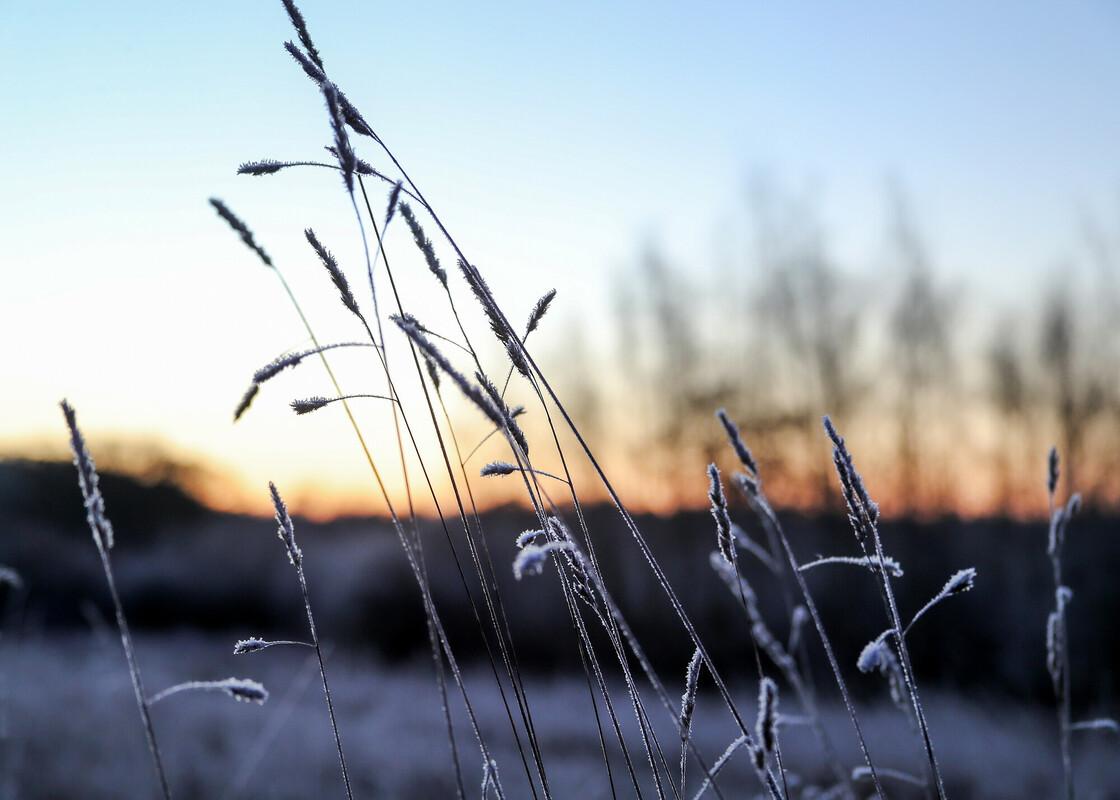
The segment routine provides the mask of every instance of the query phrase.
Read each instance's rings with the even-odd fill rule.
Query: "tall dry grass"
[[[760,790],[771,799],[862,796],[867,778],[875,795],[885,799],[888,786],[918,785],[929,796],[948,797],[931,730],[907,640],[915,623],[944,601],[973,587],[976,570],[962,569],[905,623],[892,586],[904,567],[883,550],[878,510],[844,440],[826,417],[825,432],[858,551],[802,561],[767,496],[757,462],[731,418],[720,410],[718,420],[738,465],[733,480],[764,539],[757,542],[735,515],[718,466],[712,463],[707,476],[716,540],[710,561],[751,633],[751,652],[735,663],[715,663],[707,643],[721,631],[702,630],[686,609],[644,533],[532,352],[556,291],[545,292],[522,326],[513,324],[477,264],[467,256],[419,185],[326,69],[302,14],[291,0],[283,0],[298,41],[283,45],[323,98],[331,161],[267,159],[242,163],[237,172],[257,178],[308,167],[337,173],[351,209],[367,285],[355,292],[344,266],[309,227],[304,236],[337,293],[355,339],[324,343],[274,259],[243,220],[218,198],[210,201],[216,212],[278,281],[313,346],[283,355],[255,372],[233,416],[236,422],[283,383],[282,374],[317,360],[325,370],[327,394],[289,401],[297,416],[342,410],[370,472],[373,489],[386,508],[422,604],[456,796],[511,797],[502,779],[519,772],[532,798],[554,798],[539,730],[549,722],[534,710],[506,610],[513,604],[534,603],[534,581],[556,579],[563,606],[538,611],[565,619],[587,691],[587,729],[596,740],[603,782],[613,797],[699,798],[736,796],[720,772],[740,751],[746,754]],[[912,719],[926,774],[917,777],[874,758],[854,699],[809,583],[823,568],[850,569],[855,579],[869,579],[882,601],[884,631],[863,649],[856,669],[881,672],[898,707]],[[670,610],[662,631],[690,652],[679,701],[658,674],[606,581],[573,466],[587,466],[634,542],[629,569],[654,585]],[[171,796],[149,708],[153,702],[189,689],[221,690],[238,699],[262,701],[268,694],[251,680],[191,681],[147,698],[108,557],[114,541],[91,460],[69,404],[63,403],[90,526],[102,562],[145,734],[162,794]],[[422,535],[416,508],[419,494],[436,510],[437,536],[454,563],[460,600],[470,611],[504,715],[504,730],[484,729],[435,600],[427,564],[433,542]],[[1114,727],[1112,720],[1071,721],[1066,613],[1071,591],[1062,581],[1061,551],[1076,499],[1056,507],[1057,457],[1052,457],[1049,484],[1052,511],[1050,545],[1057,604],[1047,628],[1048,662],[1059,706],[1061,752],[1067,796],[1073,798],[1072,733]],[[351,775],[362,770],[361,753],[343,751],[341,710],[335,708],[291,515],[274,486],[269,485],[281,539],[297,573],[311,641],[247,639],[236,643],[240,655],[280,645],[314,648],[346,795],[354,797]],[[530,528],[503,552],[491,553],[472,482],[479,478],[517,481],[526,502]],[[385,233],[401,218],[434,281],[423,297],[405,297],[391,265]],[[813,785],[782,759],[782,730],[799,723],[809,727],[817,743],[825,785]],[[702,752],[692,734],[697,725],[715,723],[696,718],[697,694],[710,684],[735,735],[721,753]],[[862,762],[846,763],[821,721],[820,705],[827,692],[840,697]],[[350,403],[372,398],[395,435],[395,451],[375,454]],[[359,391],[345,392],[329,361],[343,347],[369,358]],[[469,451],[452,409],[456,395],[490,426],[488,437]],[[834,690],[817,684],[811,672],[809,621],[830,668]],[[766,592],[781,597],[788,636],[780,640],[758,599]],[[457,332],[438,335],[417,315],[445,305]],[[492,438],[502,447],[501,457],[472,474],[471,458]],[[732,688],[732,677],[758,684],[758,708],[748,709]],[[757,560],[767,571],[766,585],[749,583],[739,563],[741,558]],[[453,693],[469,722],[472,742],[463,743],[452,720]],[[517,763],[498,763],[492,744],[500,736],[515,743]],[[496,339],[505,358],[496,365],[484,355],[478,328]],[[526,414],[540,416],[547,435],[531,442],[519,420]],[[398,472],[406,493],[403,505],[388,491],[385,475]],[[503,596],[498,570],[513,570],[518,595]],[[462,284],[453,281],[442,261],[452,257]],[[511,388],[528,398],[525,407],[507,401]],[[610,689],[618,681],[625,689],[625,708]],[[383,210],[372,187],[390,189]],[[357,145],[365,146],[377,168],[358,156]],[[677,734],[670,742],[658,734],[668,723]]]
[[[150,697],[146,695],[142,676],[132,638],[114,576],[110,554],[115,544],[114,528],[107,516],[104,498],[99,487],[100,479],[97,469],[78,424],[75,409],[64,399],[60,404],[70,436],[70,445],[86,512],[87,521],[99,556],[110,597],[130,679],[160,791],[166,800],[172,796],[168,778],[152,718],[151,706],[169,696],[186,691],[221,691],[238,701],[262,704],[268,699],[268,693],[262,685],[249,679],[230,678],[217,681],[188,681],[168,688]]]

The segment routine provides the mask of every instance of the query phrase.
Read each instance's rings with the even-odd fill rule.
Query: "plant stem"
[[[771,529],[780,542],[787,559],[791,572],[797,583],[821,641],[843,701],[856,734],[862,754],[871,776],[878,796],[884,800],[886,796],[882,788],[878,775],[867,748],[866,742],[837,659],[818,610],[785,532],[772,508],[761,491],[755,499],[758,505],[758,511],[765,525]]]
[[[116,620],[129,669],[131,681],[144,728],[148,746],[163,796],[167,800],[171,800],[171,793],[156,738],[148,701],[143,686],[140,670],[136,659],[132,640],[115,582],[108,552],[95,533],[95,540],[115,611]]]
[[[353,800],[352,790],[339,731],[335,715],[332,698],[329,688],[322,652],[312,611],[307,583],[301,561],[297,561],[296,568],[309,625],[309,628],[317,658],[328,711],[348,800]]]
[[[380,494],[386,505],[399,540],[414,568],[413,572],[423,599],[424,608],[428,623],[440,630],[434,604],[430,599],[430,590],[426,585],[426,575],[413,564],[413,557],[398,515],[392,503],[380,472],[337,378],[325,354],[320,352],[320,359],[337,395],[341,397],[341,404],[365,458]],[[273,272],[277,277],[315,347],[319,347],[318,339],[298,300],[279,268],[274,267]],[[462,796],[465,792],[450,718],[445,707],[445,714],[454,764],[458,791]],[[436,666],[437,680],[440,684],[441,694],[447,694],[443,682],[442,663],[439,649],[433,649],[433,656]],[[456,675],[458,686],[473,720],[473,713],[466,695],[466,690]],[[450,661],[450,648],[440,635],[440,639]],[[485,757],[489,757],[481,738],[479,742]]]
[[[1062,677],[1057,709],[1060,745],[1063,773],[1063,785],[1066,800],[1074,800],[1075,792],[1072,763],[1070,677],[1065,605],[1058,596],[1062,586],[1062,571],[1061,552],[1064,541],[1053,534],[1055,543],[1054,550],[1051,556],[1052,569],[1061,638],[1060,667]],[[1052,490],[1048,496],[1051,527],[1060,524],[1056,516],[1055,499]]]
[[[637,544],[656,579],[693,643],[701,652],[702,658],[734,720],[748,743],[754,743],[748,725],[739,711],[725,682],[716,668],[691,619],[688,615],[632,516],[623,504],[615,489],[553,388],[496,302],[491,298],[496,314],[511,336],[517,341],[520,351],[571,431]],[[464,254],[431,205],[385,143],[367,124],[365,133],[375,140],[401,174],[459,257],[469,264]],[[780,791],[772,773],[765,769],[759,771],[759,780],[773,797],[780,798]]]

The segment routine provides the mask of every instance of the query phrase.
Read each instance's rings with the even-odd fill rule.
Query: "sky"
[[[967,281],[992,308],[1015,304],[1023,288],[1060,268],[1075,253],[1082,219],[1115,216],[1120,198],[1120,6],[1116,2],[891,4],[572,2],[560,4],[307,2],[300,4],[329,71],[391,146],[505,303],[527,309],[546,288],[558,289],[557,315],[583,323],[595,343],[612,281],[649,243],[698,271],[718,254],[723,230],[744,220],[748,180],[759,173],[815,193],[829,242],[842,259],[859,264],[882,247],[886,182],[902,181],[941,270]],[[234,174],[244,160],[320,158],[330,135],[320,97],[282,49],[291,32],[280,2],[77,2],[0,3],[0,154],[0,330],[6,343],[0,454],[61,453],[65,445],[58,399],[73,401],[93,443],[152,440],[227,477],[214,501],[229,507],[265,508],[265,481],[274,479],[319,513],[368,505],[368,477],[340,413],[296,420],[285,404],[293,396],[327,393],[321,372],[294,375],[235,428],[229,414],[255,368],[306,339],[277,282],[216,219],[205,199],[219,195],[252,226],[328,338],[356,336],[337,321],[337,301],[301,236],[311,225],[358,280],[364,264],[355,218],[337,176],[319,169],[255,179]],[[427,277],[400,230],[386,244],[401,264],[405,294],[421,297]],[[374,392],[367,372],[339,356],[347,386]],[[385,446],[392,432],[372,422],[374,442]],[[384,160],[363,141],[358,154],[381,166]]]

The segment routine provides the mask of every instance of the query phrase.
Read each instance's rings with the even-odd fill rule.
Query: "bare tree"
[[[1032,390],[1019,343],[1019,330],[1012,319],[1006,317],[994,327],[985,355],[985,366],[987,377],[987,395],[995,413],[998,439],[993,459],[997,480],[997,507],[1011,512],[1016,510],[1021,476],[1019,466],[1026,460],[1029,464],[1029,445],[1024,449],[1024,441],[1031,438],[1031,427],[1027,422],[1032,402]]]
[[[793,427],[799,431],[806,452],[821,455],[803,466],[817,488],[815,502],[824,506],[836,501],[827,460],[817,444],[820,415],[827,412],[846,420],[862,391],[856,368],[862,310],[850,282],[829,256],[811,198],[782,197],[766,184],[758,181],[752,186],[751,205],[760,281],[754,305],[763,331],[759,338],[778,351],[776,361],[787,366],[784,374],[772,384],[782,394],[772,402],[769,423],[774,428]]]
[[[890,338],[890,357],[897,382],[896,408],[898,432],[897,452],[898,494],[904,510],[914,512],[926,507],[943,506],[952,499],[946,496],[950,491],[942,477],[948,471],[938,468],[938,447],[930,422],[941,417],[939,401],[955,380],[955,362],[951,338],[952,300],[948,292],[938,285],[924,246],[917,232],[902,192],[896,187],[890,194],[893,215],[891,233],[898,261],[901,284],[887,321]]]
[[[1063,473],[1067,491],[1076,485],[1092,493],[1090,481],[1080,477],[1086,434],[1101,413],[1114,403],[1114,392],[1106,383],[1108,372],[1116,381],[1115,364],[1103,364],[1095,360],[1094,355],[1100,353],[1100,348],[1092,342],[1092,333],[1079,330],[1079,308],[1067,283],[1055,282],[1044,299],[1041,320],[1040,354],[1045,373],[1049,377],[1048,394],[1056,420],[1062,449],[1066,455],[1066,466]]]

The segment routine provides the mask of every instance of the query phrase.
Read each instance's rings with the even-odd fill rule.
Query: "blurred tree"
[[[1019,498],[1019,487],[1023,485],[1022,465],[1031,461],[1033,436],[1029,420],[1033,393],[1020,345],[1020,331],[1014,320],[1008,316],[995,325],[985,356],[985,365],[987,376],[987,395],[992,405],[997,429],[993,462],[996,473],[996,506],[1014,513],[1024,505]]]
[[[952,506],[953,500],[942,444],[937,438],[936,421],[945,420],[946,400],[951,396],[956,379],[956,368],[951,338],[952,300],[947,290],[939,286],[901,190],[896,184],[889,192],[892,214],[891,234],[896,255],[901,285],[888,318],[890,357],[897,383],[897,465],[899,510],[909,513]]]
[[[624,414],[610,416],[612,441],[619,441],[618,424],[627,427],[631,471],[642,476],[642,486],[658,507],[703,502],[703,464],[727,457],[711,412],[726,405],[760,458],[772,495],[782,504],[834,509],[837,499],[829,452],[820,435],[820,415],[829,413],[862,444],[861,463],[891,487],[880,495],[889,513],[922,514],[965,509],[1029,513],[1039,511],[1037,458],[1052,440],[1064,451],[1066,485],[1099,502],[1120,496],[1120,263],[1120,239],[1087,222],[1084,235],[1091,279],[1067,279],[1045,288],[1034,305],[1019,303],[1014,315],[985,315],[965,320],[958,291],[946,283],[930,256],[900,185],[888,184],[888,273],[855,280],[830,251],[812,186],[792,192],[756,175],[748,185],[748,239],[744,247],[725,229],[716,236],[725,260],[709,271],[686,271],[649,246],[614,291],[619,367],[598,371],[617,383]],[[989,473],[975,473],[986,460]]]
[[[772,401],[768,425],[777,428],[792,426],[799,430],[804,452],[812,454],[800,468],[817,490],[807,499],[815,505],[835,505],[836,496],[827,449],[821,441],[820,417],[827,412],[842,421],[850,416],[862,392],[856,369],[862,311],[848,279],[828,255],[823,234],[811,198],[782,197],[769,184],[757,180],[751,185],[750,199],[760,281],[754,303],[760,329],[759,340],[772,346],[774,362],[784,365],[782,379],[772,385],[781,391]]]
[[[1086,434],[1104,411],[1115,404],[1116,365],[1099,359],[1105,354],[1102,341],[1093,339],[1092,320],[1081,320],[1069,285],[1065,282],[1055,282],[1043,300],[1040,331],[1040,353],[1053,410],[1058,428],[1059,446],[1064,458],[1063,478],[1067,492],[1077,490],[1089,497],[1096,493],[1080,474]]]

